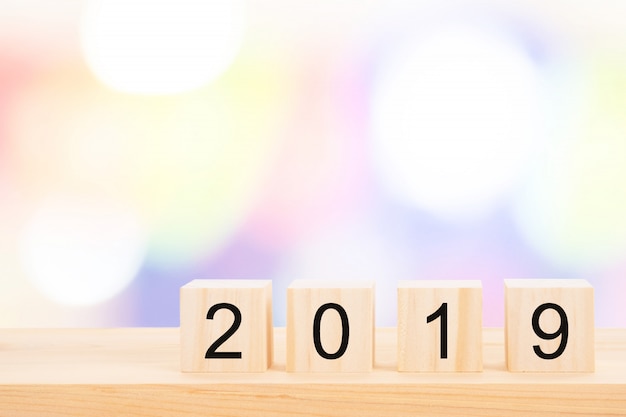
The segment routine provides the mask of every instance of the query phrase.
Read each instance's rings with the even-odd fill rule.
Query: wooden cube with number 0
[[[594,337],[594,309],[593,288],[586,280],[576,279],[518,279],[505,281],[505,344],[507,367],[511,372],[593,372],[595,368]]]
[[[372,370],[374,359],[374,281],[357,282],[307,280],[296,280],[287,289],[287,372],[368,372]]]
[[[477,280],[447,280],[443,281],[417,280],[415,281],[400,281],[398,287],[398,370],[408,372],[482,372],[482,283]]]
[[[180,327],[181,349],[181,368],[183,372],[265,372],[271,364],[273,355],[273,333],[271,291],[271,280],[195,280],[180,288]]]

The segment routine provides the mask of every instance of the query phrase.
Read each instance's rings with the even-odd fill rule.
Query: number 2
[[[442,303],[440,307],[433,313],[427,317],[427,323],[429,323],[440,317],[441,318],[440,325],[440,358],[444,359],[447,358],[447,303]]]
[[[233,323],[225,333],[212,343],[206,352],[205,357],[207,359],[217,358],[224,359],[242,359],[242,352],[217,352],[217,349],[229,338],[236,332],[240,325],[242,320],[242,316],[240,310],[235,305],[227,303],[217,303],[209,308],[206,319],[212,320],[216,312],[221,309],[225,309],[229,310],[233,313],[234,317]]]

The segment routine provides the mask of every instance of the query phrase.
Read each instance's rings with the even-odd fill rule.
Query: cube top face
[[[505,280],[505,347],[508,370],[514,372],[593,372],[595,368],[594,337],[594,288],[585,280],[569,280],[552,279],[550,280]]]
[[[339,289],[373,289],[376,283],[372,280],[356,281],[347,280],[345,281],[337,280],[326,280],[304,279],[293,280],[288,289]]]
[[[287,289],[287,372],[368,372],[372,370],[374,357],[374,281],[368,282],[297,280]]]
[[[402,372],[479,372],[483,370],[482,349],[482,283],[478,280],[459,280],[449,281],[427,280],[400,281],[398,287],[398,370]]]
[[[504,282],[505,287],[513,289],[518,288],[529,288],[533,289],[550,288],[586,288],[591,289],[593,288],[587,280],[581,279],[505,279]]]
[[[271,365],[273,353],[273,331],[271,298],[272,286],[270,280],[195,280],[180,288],[180,301],[181,367],[183,372],[263,372]]]
[[[246,288],[250,289],[271,287],[271,280],[243,280],[239,279],[235,280],[221,279],[196,279],[182,286],[181,289],[196,289],[200,288],[215,289],[238,288]]]
[[[479,280],[402,280],[398,282],[398,289],[422,288],[433,289],[447,289],[470,288],[482,288],[482,282]]]

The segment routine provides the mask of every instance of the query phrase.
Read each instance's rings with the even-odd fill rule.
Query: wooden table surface
[[[126,328],[122,329],[0,329],[0,416],[253,416],[352,416],[357,417],[412,416],[626,416],[626,329],[596,329],[596,373],[566,373],[508,373],[504,366],[503,329],[484,329],[484,373],[411,374],[396,372],[396,330],[389,328],[376,328],[376,364],[373,372],[361,374],[294,374],[285,372],[285,330],[280,328],[275,329],[275,358],[273,367],[265,373],[249,374],[186,374],[180,372],[179,330],[175,328]]]

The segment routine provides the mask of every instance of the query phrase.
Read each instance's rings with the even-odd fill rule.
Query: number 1
[[[440,325],[440,358],[444,359],[447,358],[447,303],[442,303],[440,307],[433,313],[427,317],[427,323],[429,323],[440,317],[441,318]]]

